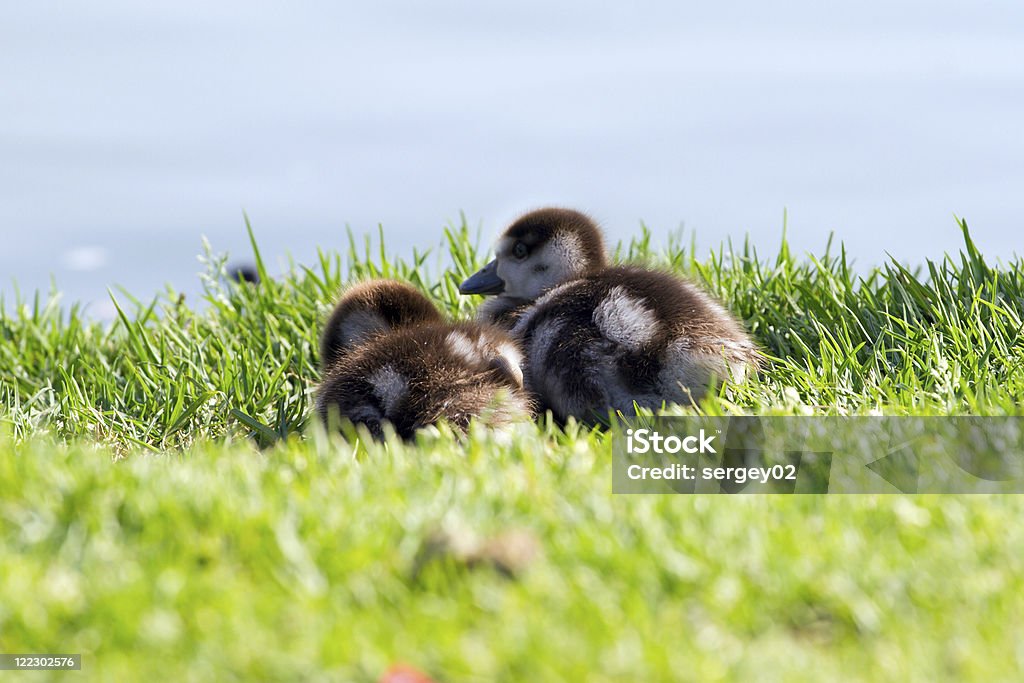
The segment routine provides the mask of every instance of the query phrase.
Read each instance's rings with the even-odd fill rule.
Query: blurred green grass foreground
[[[1024,668],[1024,501],[1018,496],[611,496],[611,435],[542,419],[496,433],[477,426],[459,437],[442,425],[411,442],[366,443],[353,433],[327,436],[309,420],[319,325],[344,282],[382,275],[411,281],[454,317],[469,317],[475,302],[458,296],[455,284],[483,263],[466,224],[449,229],[442,250],[400,261],[368,241],[272,279],[253,243],[260,285],[227,283],[224,259],[208,255],[203,302],[193,305],[171,290],[150,301],[115,292],[120,317],[111,324],[95,322],[78,306],[63,307],[57,297],[0,302],[0,653],[82,653],[82,672],[2,672],[3,680],[376,680],[394,663],[406,663],[438,680],[1016,681]],[[986,261],[963,224],[962,253],[912,269],[896,263],[854,271],[841,247],[816,257],[795,257],[784,242],[770,259],[744,244],[698,257],[691,242],[652,246],[650,232],[618,248],[615,256],[685,273],[721,296],[746,323],[770,359],[763,374],[742,385],[725,385],[698,408],[706,415],[1021,415],[1024,390],[1024,264]]]

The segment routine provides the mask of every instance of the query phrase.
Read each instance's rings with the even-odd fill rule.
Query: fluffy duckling
[[[700,398],[714,377],[740,379],[758,364],[758,351],[741,324],[725,308],[697,286],[672,274],[631,266],[609,266],[600,230],[588,216],[569,209],[547,208],[528,213],[514,222],[498,240],[495,259],[460,285],[460,293],[495,295],[480,307],[479,319],[505,326],[520,341],[526,360],[524,371],[526,388],[561,420],[571,416],[590,421],[607,417],[609,409],[634,414],[634,404],[649,408],[659,408],[663,402],[691,402]]]
[[[409,285],[389,280],[378,280],[355,285],[341,298],[329,319],[321,340],[321,382],[317,398],[317,411],[326,424],[332,411],[356,424],[364,424],[377,438],[383,435],[382,424],[388,421],[402,438],[411,438],[416,430],[444,419],[463,430],[474,416],[497,426],[531,414],[530,401],[522,386],[521,355],[515,342],[503,331],[491,325],[476,323],[448,323],[424,295]]]
[[[322,375],[345,354],[379,334],[403,327],[428,323],[443,323],[443,316],[425,296],[412,286],[395,280],[374,280],[356,284],[349,289],[337,303],[324,329],[320,345],[321,371]]]

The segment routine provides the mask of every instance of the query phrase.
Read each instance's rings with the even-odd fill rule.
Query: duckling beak
[[[497,260],[495,259],[486,265],[480,270],[465,280],[459,287],[459,292],[464,295],[474,294],[489,295],[502,293],[505,287],[505,283],[497,274]]]

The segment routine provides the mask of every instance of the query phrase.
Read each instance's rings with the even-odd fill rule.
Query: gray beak
[[[496,270],[497,266],[496,258],[490,262],[477,272],[465,280],[459,287],[460,293],[464,295],[475,294],[488,295],[495,294],[499,294],[504,291],[505,283],[497,274]]]

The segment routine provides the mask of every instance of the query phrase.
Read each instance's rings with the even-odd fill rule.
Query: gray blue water
[[[341,247],[346,224],[361,233],[382,224],[395,252],[437,244],[441,227],[462,212],[489,237],[521,210],[552,202],[586,209],[600,219],[614,240],[635,233],[642,220],[660,235],[681,225],[707,247],[748,234],[765,251],[776,245],[788,209],[788,234],[797,249],[819,251],[834,230],[860,264],[879,263],[889,254],[913,263],[960,247],[954,214],[968,218],[978,243],[995,257],[1021,253],[1024,173],[1024,5],[1018,2],[864,2],[844,6],[817,2],[618,3],[572,2],[293,3],[99,0],[88,3],[3,3],[0,12],[0,291],[9,302],[15,280],[23,291],[48,287],[52,276],[68,300],[90,301],[95,315],[110,315],[106,289],[115,283],[146,296],[169,282],[186,291],[197,291],[201,237],[240,258],[249,252],[241,214],[247,211],[269,260],[278,265],[287,252],[308,263],[318,247]]]

